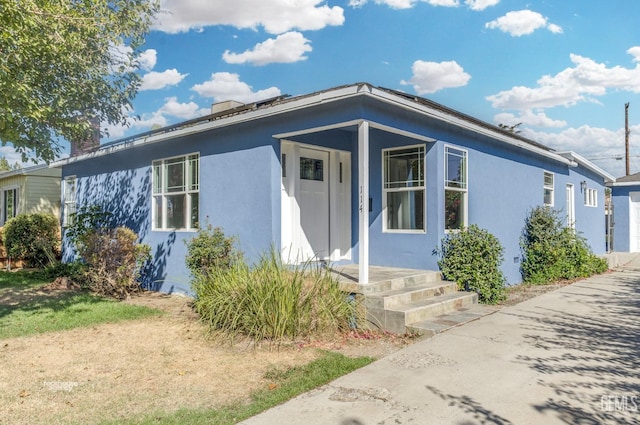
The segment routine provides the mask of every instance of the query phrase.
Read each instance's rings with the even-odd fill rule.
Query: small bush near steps
[[[444,276],[448,280],[456,282],[460,290],[464,290],[467,285],[469,290],[477,292],[481,303],[494,304],[502,300],[505,295],[505,284],[506,280],[500,268],[503,258],[504,249],[497,238],[486,230],[480,228],[476,225],[472,225],[458,232],[452,232],[442,239],[440,246],[434,253],[440,256],[438,264]]]

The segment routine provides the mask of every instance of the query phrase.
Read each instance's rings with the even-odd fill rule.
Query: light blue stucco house
[[[611,199],[614,225],[612,246],[614,252],[640,252],[640,173],[636,173],[628,176],[617,178],[615,182],[608,185],[611,187]]]
[[[139,135],[53,164],[62,169],[64,218],[81,205],[100,205],[114,213],[119,223],[132,227],[152,249],[153,261],[148,278],[151,288],[166,292],[189,292],[189,273],[185,265],[186,243],[204,222],[223,227],[226,234],[236,236],[241,250],[250,261],[276,246],[289,264],[310,259],[338,264],[359,264],[361,285],[368,282],[368,265],[438,270],[437,257],[432,253],[446,233],[474,223],[491,231],[505,247],[504,273],[511,284],[521,281],[519,238],[528,212],[534,206],[546,204],[563,211],[568,223],[583,234],[596,254],[604,253],[604,185],[614,178],[576,153],[555,151],[536,142],[417,96],[360,83],[295,97],[280,97],[248,105],[214,105],[218,111],[208,116]]]

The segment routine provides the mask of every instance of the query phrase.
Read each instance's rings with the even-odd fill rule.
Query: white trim
[[[412,145],[404,145],[381,149],[381,164],[382,168],[381,172],[382,184],[382,233],[388,233],[411,234],[425,234],[427,226],[426,219],[426,207],[427,203],[426,186],[426,144],[414,144]],[[396,188],[390,189],[386,188],[385,173],[386,168],[385,159],[385,153],[392,151],[413,149],[421,149],[422,159],[423,185],[419,187],[412,187]],[[417,192],[422,190],[423,196],[423,219],[423,228],[419,229],[388,229],[388,215],[387,194],[391,192],[395,193],[406,192]]]
[[[545,170],[543,170],[543,205],[551,207],[555,207],[555,173]],[[549,204],[545,202],[544,197],[544,191],[548,189],[552,190],[551,191],[551,203]],[[545,180],[546,174],[552,175],[551,176],[553,180],[552,185],[551,187],[547,186]]]
[[[468,149],[462,148],[456,145],[445,143],[443,146],[443,160],[444,166],[443,191],[445,211],[441,212],[446,213],[446,191],[459,192],[463,194],[463,220],[462,227],[467,227],[469,224],[468,202],[469,184],[469,153]],[[464,179],[465,187],[463,188],[447,187],[447,170],[448,166],[447,161],[447,148],[449,148],[464,152],[465,168],[465,174]],[[444,228],[445,233],[459,232],[461,229],[446,229],[446,220]]]
[[[200,218],[200,213],[199,209],[200,203],[200,152],[194,152],[186,154],[160,158],[151,161],[151,231],[169,231],[194,232],[198,230],[199,226],[192,227],[192,219],[191,215],[193,194],[198,194],[198,225]],[[184,220],[185,227],[176,228],[168,227],[167,220],[167,211],[166,198],[169,196],[185,194],[185,200],[184,211],[185,215]],[[173,192],[168,191],[166,171],[166,163],[175,159],[183,159],[184,168],[183,172],[184,184],[184,190]],[[197,156],[198,162],[198,189],[194,190],[190,188],[191,180],[191,156]],[[162,199],[162,222],[160,227],[156,227],[157,211],[156,199],[159,195]],[[155,192],[156,181],[155,180],[155,163],[160,163],[161,171],[160,193]]]
[[[359,284],[365,284],[369,283],[369,147],[369,122],[363,121],[358,128],[358,198],[359,212],[358,231],[359,237],[358,241],[359,247]]]
[[[575,210],[575,188],[573,184],[567,182],[565,189],[565,196],[567,204],[566,207],[566,226],[572,229],[575,229],[575,223],[576,219]]]
[[[560,155],[566,158],[571,159],[575,161],[580,165],[589,170],[603,177],[607,183],[615,182],[616,178],[584,157],[572,151],[565,151],[561,152],[556,152]]]

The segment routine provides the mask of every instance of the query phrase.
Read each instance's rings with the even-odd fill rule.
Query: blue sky
[[[361,81],[422,96],[491,123],[512,125],[521,122],[522,134],[558,150],[572,150],[590,159],[615,176],[624,176],[624,161],[612,158],[624,154],[624,103],[630,102],[631,152],[631,173],[640,172],[640,25],[640,1],[634,0],[271,0],[161,0],[162,13],[147,40],[140,62],[141,89],[133,104],[132,117],[138,115],[129,128],[109,128],[111,140],[196,117],[208,113],[212,103],[230,99],[248,102],[283,94],[298,95]]]

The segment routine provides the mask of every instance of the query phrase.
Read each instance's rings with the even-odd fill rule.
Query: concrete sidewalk
[[[315,424],[360,425],[383,424],[625,424],[640,423],[640,256],[635,256],[629,263],[614,272],[584,280],[495,313],[408,347],[328,384],[245,421],[245,425]]]

